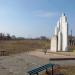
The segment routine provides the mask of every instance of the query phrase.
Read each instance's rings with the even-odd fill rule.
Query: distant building
[[[75,48],[75,36],[74,38],[71,34],[70,36],[68,32],[68,27],[67,16],[66,18],[65,14],[62,13],[62,14],[58,22],[57,21],[57,25],[56,25],[54,34],[51,39],[51,51],[55,52],[60,51],[70,51],[70,50]]]

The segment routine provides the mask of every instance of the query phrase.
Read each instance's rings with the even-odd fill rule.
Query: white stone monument
[[[54,52],[59,51],[67,51],[68,49],[68,24],[67,19],[65,15],[65,14],[62,13],[62,14],[58,22],[57,23],[56,27],[55,28],[55,32],[51,39],[51,51],[56,51]]]

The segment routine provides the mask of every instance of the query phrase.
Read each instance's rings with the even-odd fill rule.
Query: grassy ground
[[[13,40],[1,41],[0,39],[0,51],[6,51],[8,53],[6,54],[11,54],[23,52],[30,51],[38,49],[45,49],[43,48],[49,49],[50,47],[50,40]],[[54,53],[57,54],[64,55],[68,56],[75,55],[75,51],[73,52],[50,52],[54,54]],[[1,55],[1,52],[0,53]]]
[[[39,49],[46,48],[50,48],[50,41],[48,40],[9,40],[7,41],[0,41],[0,51],[6,51],[10,54],[24,52],[25,51],[29,51]]]
[[[75,75],[75,66],[64,66],[60,68],[60,72],[64,74],[65,75]]]
[[[53,72],[54,72],[54,75],[75,75],[75,66],[61,66],[56,68],[55,68]],[[51,70],[50,69],[48,73],[41,74],[44,75],[50,75],[51,74]]]
[[[73,52],[52,52],[50,53],[56,54],[68,56],[75,56],[75,51],[71,51]]]

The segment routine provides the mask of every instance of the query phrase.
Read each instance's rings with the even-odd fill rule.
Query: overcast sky
[[[72,28],[73,34],[74,36],[75,34],[75,0],[0,0],[0,32],[12,34],[10,35],[13,35],[27,37],[35,37],[44,36],[51,37],[54,30],[54,28],[58,20],[62,13],[63,12],[65,13],[68,18],[69,29],[69,33],[70,32]]]

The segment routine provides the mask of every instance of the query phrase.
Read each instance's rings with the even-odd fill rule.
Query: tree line
[[[37,38],[38,37],[34,38],[27,38],[21,37],[17,37],[14,35],[10,35],[9,33],[5,34],[4,33],[0,33],[0,40],[26,40],[24,39],[29,40],[48,40],[50,39],[44,36],[41,36]]]
[[[9,40],[17,38],[13,35],[14,36],[10,36],[10,34],[6,33],[8,34],[0,33],[0,40]]]

